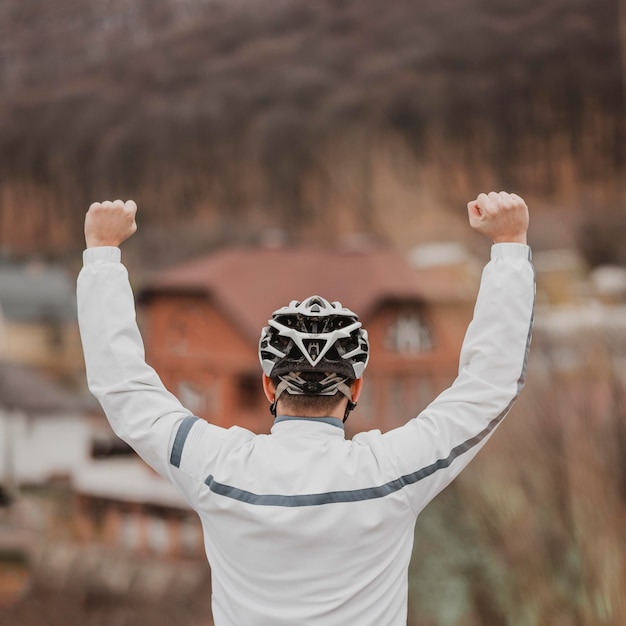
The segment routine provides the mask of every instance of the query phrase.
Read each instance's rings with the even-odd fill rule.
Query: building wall
[[[152,555],[171,559],[186,558],[204,559],[202,530],[197,515],[187,508],[183,509],[139,502],[126,502],[112,498],[100,498],[81,493],[75,495],[74,507],[76,532],[79,540],[87,544],[104,544],[115,550],[122,550],[138,556]]]
[[[77,322],[22,322],[10,320],[4,320],[6,324],[4,358],[9,361],[40,368],[57,373],[73,375],[80,371],[84,371],[84,363]]]
[[[203,296],[157,296],[150,302],[146,312],[144,333],[148,359],[160,375],[164,383],[190,411],[214,423],[227,427],[234,424],[267,432],[272,422],[261,387],[261,373],[254,341],[245,339],[234,325]]]
[[[6,360],[7,354],[7,333],[6,324],[1,304],[0,305],[0,359]]]
[[[83,416],[75,415],[49,415],[33,417],[20,413],[0,412],[0,476],[3,482],[18,484],[42,484],[54,477],[68,477],[89,458],[91,442],[91,433],[89,424]]]
[[[454,380],[458,367],[459,351],[469,318],[469,309],[456,303],[427,304],[409,303],[386,304],[365,324],[368,330],[372,354],[364,378],[363,393],[357,409],[350,418],[349,430],[354,431],[376,428],[387,430],[402,424],[419,412]]]

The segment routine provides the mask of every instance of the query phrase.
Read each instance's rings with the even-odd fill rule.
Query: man
[[[212,575],[214,620],[217,626],[298,625],[398,625],[407,623],[407,575],[417,515],[470,461],[504,417],[523,386],[533,316],[534,276],[527,244],[528,210],[523,200],[514,194],[491,192],[468,204],[470,225],[493,240],[491,259],[484,271],[474,315],[461,350],[459,374],[455,382],[415,418],[390,432],[368,431],[346,441],[342,423],[358,399],[368,356],[367,336],[354,313],[316,295],[278,310],[262,333],[260,345],[264,389],[276,418],[270,435],[257,435],[238,427],[224,429],[192,416],[163,386],[155,372],[145,363],[142,341],[135,322],[134,301],[118,246],[136,230],[134,201],[93,203],[86,216],[84,266],[78,281],[79,317],[90,389],[100,401],[116,433],[136,450],[148,464],[173,482],[200,517]]]

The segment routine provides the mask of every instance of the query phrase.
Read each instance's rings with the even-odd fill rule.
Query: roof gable
[[[309,248],[255,249],[238,248],[229,249],[182,264],[157,275],[145,285],[142,295],[149,296],[157,293],[196,292],[205,294],[251,339],[256,340],[273,311],[293,300],[299,300],[317,294],[331,301],[338,300],[366,320],[382,302],[392,300],[424,301],[430,299],[417,274],[400,254],[384,250],[354,252]]]

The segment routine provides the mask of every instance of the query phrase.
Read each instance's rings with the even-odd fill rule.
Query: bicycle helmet
[[[345,381],[361,378],[369,360],[369,347],[368,336],[356,314],[338,302],[331,303],[320,296],[314,295],[300,302],[295,300],[274,312],[266,327],[262,330],[259,345],[259,358],[264,372],[267,376],[280,378],[276,391],[276,400],[283,391],[297,395],[333,395],[339,391],[347,396],[352,407],[350,388]],[[319,377],[301,376],[306,372],[320,373]]]

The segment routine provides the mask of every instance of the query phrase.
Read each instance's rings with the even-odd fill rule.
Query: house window
[[[182,404],[190,411],[196,415],[202,416],[213,415],[218,411],[219,405],[219,397],[220,387],[218,379],[213,379],[202,385],[197,384],[189,381],[180,381],[177,386],[177,395]]]
[[[260,398],[261,382],[259,374],[246,373],[239,375],[237,382],[237,391],[240,407],[244,409],[254,409],[258,407]]]
[[[203,393],[192,383],[185,381],[181,381],[178,385],[178,395],[181,403],[190,411],[195,414],[201,413],[205,410]]]
[[[147,531],[147,540],[149,547],[153,553],[160,554],[165,554],[169,547],[170,539],[166,520],[161,517],[151,516],[148,518]]]
[[[64,346],[64,334],[62,325],[59,320],[51,319],[47,323],[47,344],[51,352],[56,353],[61,352]]]
[[[187,518],[180,521],[180,534],[181,550],[184,555],[193,556],[202,553],[203,543],[201,530],[195,518]]]
[[[90,458],[95,459],[101,459],[113,457],[126,456],[134,455],[133,449],[130,446],[120,439],[112,435],[108,436],[96,435],[91,442]]]
[[[181,355],[188,355],[190,350],[190,340],[189,336],[190,332],[190,327],[188,318],[177,311],[169,320],[168,337],[169,348],[174,354]]]
[[[398,314],[389,327],[386,338],[385,345],[388,349],[403,355],[409,356],[413,356],[429,350],[433,347],[433,342],[432,335],[421,314],[416,311],[408,311]]]
[[[141,532],[140,523],[137,514],[133,513],[122,515],[121,521],[120,540],[122,547],[134,551],[140,550],[141,545]]]

